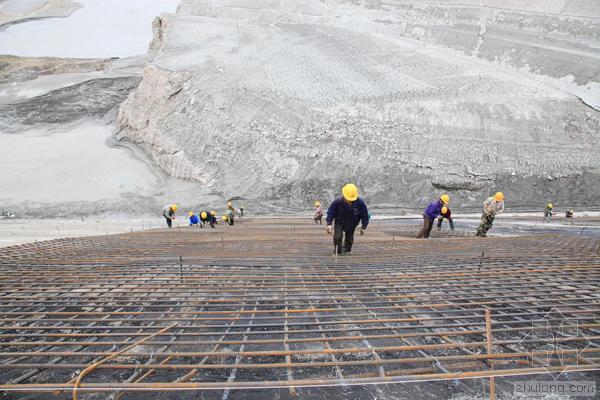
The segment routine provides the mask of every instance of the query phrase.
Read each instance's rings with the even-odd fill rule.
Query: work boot
[[[343,249],[343,253],[347,255],[351,255],[351,250],[344,248]]]

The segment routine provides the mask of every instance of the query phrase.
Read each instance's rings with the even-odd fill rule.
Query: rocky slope
[[[415,207],[441,191],[451,192],[459,205],[478,205],[482,197],[497,189],[505,190],[512,205],[537,207],[548,199],[558,204],[593,205],[600,194],[600,101],[600,8],[593,1],[507,2],[457,2],[339,1],[298,1],[221,2],[184,0],[175,16],[164,15],[155,21],[154,59],[144,72],[142,83],[120,107],[116,140],[142,148],[169,175],[193,181],[224,198],[237,196],[292,210],[317,198],[331,199],[344,181],[356,181],[372,204]]]

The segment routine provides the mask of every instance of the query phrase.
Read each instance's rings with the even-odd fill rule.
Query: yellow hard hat
[[[221,219],[225,222],[226,221],[228,221],[228,217],[224,215],[223,215]]]
[[[216,214],[216,212],[214,211],[209,212],[211,213],[211,216],[215,216]]]
[[[177,211],[178,208],[176,204],[172,204],[170,207],[173,211]]]
[[[342,189],[342,193],[344,198],[348,201],[355,201],[358,197],[358,188],[353,184],[350,183],[345,185]]]
[[[450,200],[450,199],[449,195],[445,194],[443,194],[440,198],[440,199],[444,204],[448,204]]]
[[[494,197],[496,201],[503,201],[504,199],[504,194],[501,192],[497,192]]]
[[[207,217],[207,213],[203,211],[202,213],[201,211],[201,217],[202,219],[206,219]]]
[[[441,212],[442,214],[446,214],[448,212],[448,208],[446,207],[442,207]]]
[[[550,203],[546,206],[549,208],[553,208],[553,204],[551,203]]]
[[[190,217],[194,215],[194,212],[190,211],[188,214]]]
[[[318,207],[322,204],[318,201],[315,202],[315,207]]]

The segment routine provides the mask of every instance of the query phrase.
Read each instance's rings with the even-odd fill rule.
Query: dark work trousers
[[[167,226],[170,228],[172,228],[172,219],[166,216],[164,216],[167,222]]]
[[[443,219],[446,217],[439,216],[437,222],[437,228],[440,229],[442,225]],[[450,227],[453,232],[454,228],[454,224],[452,219],[451,217],[449,218],[445,218],[448,220],[449,224]]]
[[[429,238],[429,236],[433,226],[433,220],[428,217],[424,215],[423,216],[423,225],[422,229],[418,232],[416,238]]]
[[[338,254],[342,254],[342,250],[346,252],[350,252],[352,248],[355,228],[349,228],[345,227],[340,223],[335,222],[334,227],[334,235],[333,240]],[[342,249],[342,245],[342,237],[345,236],[344,241],[344,245]]]
[[[211,218],[205,220],[201,220],[201,227],[203,227],[209,224],[210,224],[211,228],[215,228],[214,220]]]

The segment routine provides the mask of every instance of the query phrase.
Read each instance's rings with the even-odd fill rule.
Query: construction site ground
[[[309,219],[240,219],[233,228],[220,224],[216,229],[185,227],[42,241],[0,248],[0,393],[7,399],[289,399],[439,399],[490,398],[490,387],[500,399],[515,397],[515,380],[566,380],[600,382],[600,238],[578,226],[555,233],[529,232],[517,235],[475,238],[470,229],[434,231],[431,240],[413,240],[419,220],[373,220],[365,236],[356,235],[352,255],[334,256],[331,237]]]

